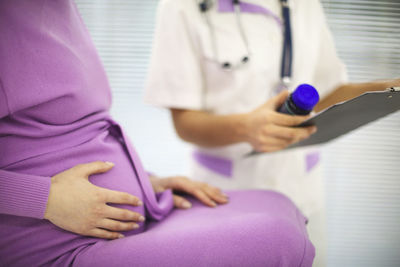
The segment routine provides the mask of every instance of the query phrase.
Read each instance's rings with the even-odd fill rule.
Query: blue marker
[[[293,115],[308,115],[312,110],[319,100],[319,95],[316,89],[312,86],[308,84],[300,84],[292,94],[288,97],[284,103],[278,110],[279,112],[288,114]]]

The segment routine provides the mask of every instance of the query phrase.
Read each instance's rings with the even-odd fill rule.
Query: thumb
[[[109,171],[114,165],[114,163],[110,162],[96,161],[94,162],[87,163],[83,164],[80,164],[74,167],[75,170],[87,177],[94,174],[103,173]]]
[[[272,98],[268,101],[268,104],[274,109],[272,110],[277,110],[285,101],[289,95],[289,91],[288,90],[284,90],[286,91],[283,91],[276,96]]]

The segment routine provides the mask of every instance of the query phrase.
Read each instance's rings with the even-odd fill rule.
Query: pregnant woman
[[[0,5],[0,266],[227,266],[311,266],[315,251],[306,234],[305,219],[289,199],[280,194],[269,191],[244,191],[228,192],[229,198],[216,188],[181,177],[161,179],[149,176],[143,167],[133,147],[121,128],[110,116],[111,93],[104,69],[76,7],[72,0],[1,0]],[[190,197],[174,196],[173,192],[187,193]]]

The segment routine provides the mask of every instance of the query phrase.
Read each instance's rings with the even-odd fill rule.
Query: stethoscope
[[[247,38],[243,28],[240,16],[241,8],[241,4],[240,0],[232,0],[232,4],[234,9],[238,30],[244,45],[246,51],[244,56],[243,56],[236,62],[227,62],[229,61],[221,62],[219,56],[219,52],[216,43],[216,37],[214,29],[206,12],[212,7],[213,0],[204,0],[198,4],[200,11],[204,16],[205,20],[210,32],[214,59],[224,70],[229,71],[239,68],[249,62],[251,57],[251,53],[249,47]],[[289,6],[286,0],[280,0],[282,8],[282,14],[284,27],[283,32],[283,43],[281,67],[280,75],[282,86],[286,88],[289,86],[292,74],[292,41]]]

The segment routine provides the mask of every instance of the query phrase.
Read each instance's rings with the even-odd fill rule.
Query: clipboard
[[[318,113],[317,114],[296,127],[301,127],[314,125],[317,126],[317,132],[309,137],[309,138],[285,148],[288,149],[306,146],[323,144],[343,135],[362,126],[372,122],[399,110],[400,108],[400,87],[393,87],[383,91],[377,91],[367,92],[357,97],[334,105]],[[264,152],[253,152],[248,155],[256,155]]]

